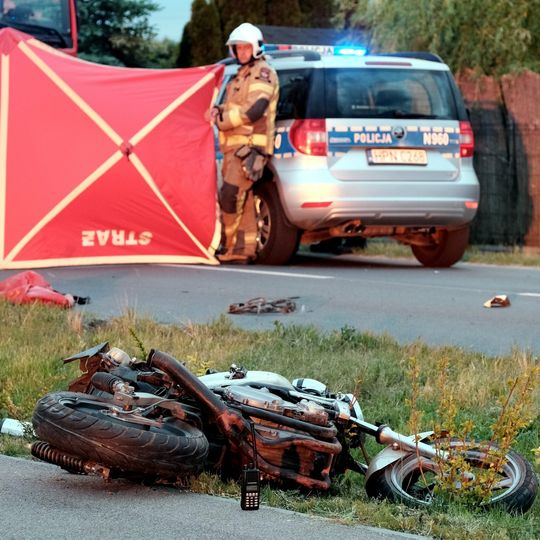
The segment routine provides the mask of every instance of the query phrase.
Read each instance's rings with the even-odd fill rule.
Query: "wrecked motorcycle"
[[[233,365],[228,372],[212,372],[197,378],[180,362],[164,352],[152,350],[145,361],[130,358],[124,351],[104,343],[63,360],[69,362],[78,360],[83,374],[69,385],[69,391],[50,393],[39,400],[33,415],[34,430],[40,439],[32,445],[32,454],[39,459],[55,464],[72,473],[101,475],[105,478],[131,477],[166,483],[185,483],[188,478],[204,470],[218,472],[227,477],[241,480],[246,495],[246,509],[258,507],[259,479],[277,482],[284,486],[299,486],[312,490],[328,490],[336,475],[352,470],[365,476],[365,488],[369,496],[420,506],[431,504],[448,460],[457,454],[463,459],[463,469],[453,481],[456,487],[466,484],[494,464],[493,446],[446,438],[435,440],[432,431],[407,437],[386,426],[365,422],[360,405],[353,394],[331,393],[323,383],[307,378],[290,381],[280,375],[263,371],[248,371]],[[489,495],[481,503],[486,507],[496,506],[513,513],[526,512],[534,502],[538,488],[538,479],[531,465],[517,453],[509,450],[491,481]],[[367,434],[386,447],[370,460],[364,445]],[[362,462],[353,457],[354,453],[363,455]],[[250,499],[250,491],[255,493],[255,500]]]

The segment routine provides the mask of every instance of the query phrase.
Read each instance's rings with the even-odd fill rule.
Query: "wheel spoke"
[[[493,490],[507,489],[513,486],[513,480],[510,478],[505,478],[493,484],[492,489]]]

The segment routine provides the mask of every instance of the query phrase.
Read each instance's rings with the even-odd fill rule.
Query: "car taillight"
[[[327,156],[327,150],[326,123],[325,119],[306,119],[302,120],[295,120],[291,126],[289,135],[291,143],[297,151],[307,155],[318,156]]]
[[[474,136],[472,128],[470,122],[466,121],[460,121],[460,157],[472,157],[474,153]]]

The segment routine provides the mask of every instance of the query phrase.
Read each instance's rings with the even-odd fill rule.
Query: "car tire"
[[[289,223],[284,213],[275,184],[271,181],[267,181],[255,186],[254,192],[256,208],[258,253],[256,259],[257,264],[278,265],[286,264],[298,249],[300,237],[300,230]]]
[[[468,226],[455,230],[441,230],[433,235],[433,243],[430,245],[412,245],[411,248],[414,255],[421,264],[427,267],[449,267],[455,264],[462,258],[469,241],[470,230]]]

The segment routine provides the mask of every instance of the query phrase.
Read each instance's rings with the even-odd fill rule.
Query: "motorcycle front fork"
[[[444,461],[448,459],[448,452],[437,448],[421,441],[434,434],[432,431],[406,436],[395,431],[385,424],[379,426],[371,424],[362,420],[350,418],[350,421],[354,423],[364,432],[375,437],[378,443],[392,447],[393,450],[398,450],[417,453],[422,456],[431,459],[436,459]]]

